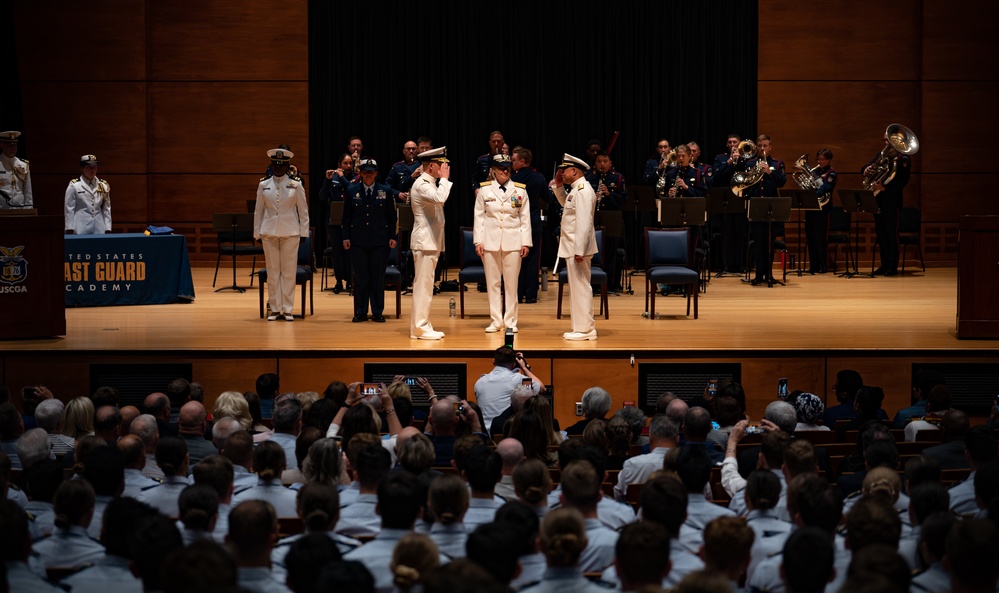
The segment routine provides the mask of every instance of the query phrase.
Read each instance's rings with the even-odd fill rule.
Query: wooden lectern
[[[999,338],[999,309],[996,305],[996,296],[999,292],[999,216],[961,216],[959,224],[959,236],[957,310],[957,335],[959,339],[974,338]]]

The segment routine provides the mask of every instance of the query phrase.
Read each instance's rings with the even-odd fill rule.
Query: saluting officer
[[[482,260],[485,271],[491,321],[485,332],[490,333],[499,332],[505,327],[516,333],[518,329],[518,282],[522,258],[526,257],[533,243],[529,199],[524,184],[511,182],[511,158],[504,154],[497,154],[492,157],[492,181],[481,183],[475,202],[473,240],[476,252]],[[506,284],[501,296],[501,281]],[[506,306],[505,315],[503,311],[504,298]]]
[[[434,330],[429,318],[434,286],[434,272],[440,254],[444,247],[444,231],[445,219],[443,209],[451,189],[449,160],[446,155],[446,146],[419,153],[418,158],[422,161],[423,172],[413,186],[410,196],[414,219],[414,226],[411,236],[411,246],[414,256],[413,294],[410,337],[414,339],[437,340],[444,338],[444,332]]]
[[[566,153],[557,169],[556,175],[550,185],[553,192],[563,209],[558,257],[566,259],[566,267],[570,293],[571,331],[563,334],[566,340],[595,340],[597,336],[593,315],[593,298],[591,284],[591,258],[598,250],[595,237],[594,220],[597,199],[591,185],[583,177],[589,166],[582,160]],[[563,182],[571,185],[571,190],[567,195]]]
[[[254,238],[263,243],[267,278],[270,313],[266,320],[274,322],[281,314],[286,321],[293,321],[293,310],[299,245],[309,235],[309,216],[308,203],[301,180],[288,176],[289,161],[295,156],[291,151],[283,149],[272,149],[267,151],[267,156],[271,158],[273,176],[263,178],[258,185],[254,218]]]
[[[18,131],[5,131],[0,134],[0,178],[0,209],[23,208],[33,208],[33,201],[28,160],[21,159],[16,156],[19,136],[22,134]]]
[[[111,215],[110,190],[108,182],[97,177],[98,160],[94,154],[80,156],[81,177],[71,180],[67,188],[65,196],[65,234],[105,234],[111,232],[112,219]]]
[[[359,165],[361,182],[348,186],[343,212],[342,223],[343,247],[350,257],[353,274],[354,322],[367,322],[369,301],[372,321],[384,323],[384,278],[390,250],[396,246],[396,211],[394,201],[397,192],[387,185],[376,182],[378,164],[375,160],[362,158]]]

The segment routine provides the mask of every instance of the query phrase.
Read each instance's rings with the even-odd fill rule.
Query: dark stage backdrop
[[[610,156],[629,184],[640,184],[644,162],[655,154],[656,139],[666,136],[672,144],[694,140],[701,145],[703,162],[722,151],[728,132],[754,138],[757,116],[757,2],[737,0],[704,2],[652,1],[606,3],[603,11],[583,11],[573,4],[516,0],[501,3],[446,1],[433,3],[372,1],[359,4],[309,0],[310,173],[315,216],[323,212],[317,199],[324,173],[345,150],[349,136],[361,136],[366,154],[379,160],[381,180],[400,158],[403,142],[426,134],[436,146],[447,145],[455,185],[446,207],[449,246],[456,239],[459,226],[471,225],[473,205],[470,176],[477,157],[487,152],[488,133],[499,129],[510,146],[522,145],[534,151],[534,166],[547,177],[564,151],[583,158],[586,141],[597,138],[606,145],[615,130],[621,134]],[[450,249],[450,263],[457,263],[457,250]]]

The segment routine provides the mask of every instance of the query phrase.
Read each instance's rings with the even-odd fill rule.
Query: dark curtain
[[[630,184],[640,184],[644,162],[655,154],[656,139],[666,136],[673,145],[693,140],[700,144],[704,163],[723,150],[727,133],[755,138],[757,103],[757,2],[740,0],[607,2],[602,11],[584,11],[574,4],[513,0],[501,3],[444,1],[433,3],[372,1],[359,4],[309,0],[310,151],[311,192],[316,209],[323,174],[345,150],[349,136],[362,137],[366,155],[377,158],[383,180],[391,164],[400,160],[403,142],[426,134],[438,146],[447,145],[455,186],[446,207],[449,246],[456,239],[459,226],[471,225],[474,202],[469,179],[477,157],[487,152],[488,133],[499,129],[510,146],[523,145],[534,152],[534,167],[549,178],[563,151],[584,158],[586,141],[597,138],[606,146],[614,131],[621,132],[611,155],[616,167]],[[458,262],[454,248],[449,261]]]

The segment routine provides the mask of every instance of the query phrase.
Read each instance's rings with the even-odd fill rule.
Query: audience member
[[[917,436],[920,431],[936,431],[941,429],[942,419],[945,413],[951,409],[951,392],[943,385],[936,385],[929,393],[924,403],[925,413],[921,416],[911,417],[909,423],[904,427],[905,442],[913,442],[917,440]]]
[[[273,547],[276,542],[278,533],[278,516],[273,506],[265,500],[251,499],[236,504],[230,514],[229,521],[230,529],[226,540],[233,552],[237,566],[238,583],[240,587],[250,591],[263,592],[279,592],[289,590],[272,575],[270,558]]]
[[[102,446],[90,452],[87,456],[84,470],[83,478],[91,484],[95,492],[95,505],[92,519],[88,529],[89,536],[94,539],[99,539],[101,531],[103,513],[106,507],[112,500],[120,495],[124,487],[124,462],[121,454],[116,447],[108,446]]]
[[[25,491],[30,498],[23,509],[29,514],[30,522],[29,527],[33,541],[37,541],[52,534],[55,529],[55,514],[52,503],[55,492],[64,480],[64,470],[58,462],[51,460],[44,460],[33,465],[31,469],[25,473]],[[0,495],[4,494],[0,487]]]
[[[441,475],[431,482],[428,494],[428,505],[433,521],[428,534],[441,552],[453,559],[465,556],[465,545],[468,533],[474,529],[467,529],[463,521],[469,506],[469,489],[459,477],[451,475]]]
[[[967,437],[963,439],[966,460],[971,469],[968,478],[952,487],[949,492],[950,496],[950,507],[952,511],[960,515],[966,515],[978,512],[979,508],[975,500],[974,482],[976,472],[983,465],[997,460],[997,441],[992,429],[985,426],[977,426],[967,431]],[[946,469],[947,465],[941,462],[942,467]],[[925,456],[928,450],[923,450]]]
[[[89,398],[82,396],[71,400],[66,404],[64,418],[63,434],[78,441],[86,436],[94,434],[94,423],[95,409],[93,404]]]
[[[39,428],[46,430],[52,449],[52,454],[59,458],[68,453],[72,453],[76,440],[62,433],[64,428],[64,414],[65,406],[62,401],[53,398],[44,400],[35,408],[35,420]]]
[[[64,593],[63,589],[52,585],[29,569],[28,560],[32,553],[32,542],[28,526],[28,515],[15,502],[0,497],[0,531],[3,535],[0,539],[0,567],[6,572],[5,577],[0,583],[0,587],[6,586],[8,591],[15,593],[23,591],[35,593]]]
[[[752,548],[755,537],[754,531],[741,519],[734,517],[719,517],[708,523],[704,530],[702,554],[705,564],[705,570],[725,576],[733,590],[738,588],[750,562]]]
[[[207,456],[218,452],[213,443],[205,439],[207,413],[203,405],[196,401],[189,401],[180,408],[178,423],[178,435],[186,442],[190,458],[190,465],[194,466]]]
[[[55,514],[55,530],[51,536],[33,544],[33,551],[41,567],[47,568],[62,567],[82,567],[103,557],[105,553],[104,546],[88,536],[87,529],[93,517],[95,497],[93,488],[86,480],[68,480],[59,485],[53,497],[53,506]]]
[[[277,443],[269,440],[259,444],[253,451],[252,458],[255,471],[258,479],[256,485],[238,492],[234,494],[232,501],[234,507],[246,501],[258,500],[267,502],[278,517],[296,517],[296,495],[294,491],[287,488],[281,483],[280,477],[286,466],[283,448]],[[230,521],[230,533],[233,528]]]
[[[284,560],[286,564],[285,575],[285,582],[289,589],[297,593],[310,593],[315,592],[320,573],[327,564],[341,561],[342,555],[334,542],[323,533],[307,533],[289,545]],[[276,565],[271,569],[276,573]]]
[[[156,486],[160,483],[143,475],[142,471],[146,465],[146,460],[143,442],[137,435],[129,434],[120,438],[116,445],[121,455],[124,466],[124,485],[121,495],[137,499],[143,490]]]
[[[204,540],[214,541],[214,534],[219,512],[219,501],[217,493],[211,486],[194,484],[184,488],[178,498],[178,514],[180,522],[183,526],[181,533],[185,546],[189,546],[197,541]]]
[[[596,419],[602,419],[606,420],[606,416],[610,409],[612,401],[609,393],[601,387],[592,387],[583,392],[581,399],[581,403],[584,415],[584,419],[566,428],[565,431],[567,435],[581,435],[587,424]]]
[[[938,460],[942,469],[964,469],[970,467],[965,452],[965,439],[969,436],[970,422],[966,413],[956,409],[950,409],[943,413],[940,422],[940,428],[942,432],[942,444],[923,449],[922,455]]]
[[[835,552],[834,543],[827,532],[817,527],[805,526],[796,530],[788,536],[784,544],[780,568],[780,575],[787,593],[817,593],[825,590],[834,577],[834,564]]]
[[[218,511],[212,538],[216,543],[224,543],[225,536],[228,531],[228,520],[234,488],[234,467],[231,461],[221,455],[217,454],[207,457],[191,470],[194,484],[212,487],[217,499]]]
[[[653,472],[662,468],[664,457],[669,450],[678,446],[679,438],[679,427],[668,417],[663,415],[654,417],[650,425],[649,436],[650,452],[645,454],[632,457],[625,462],[619,474],[617,483],[614,487],[614,495],[617,500],[624,501],[626,497],[628,486],[632,484],[643,484]]]
[[[911,395],[911,406],[898,411],[894,417],[893,422],[894,428],[904,428],[910,419],[924,416],[926,412],[926,399],[934,387],[946,383],[943,375],[937,371],[929,369],[922,369],[913,376]]]
[[[597,593],[605,590],[584,577],[580,565],[581,556],[587,548],[588,541],[583,517],[575,509],[556,509],[547,514],[541,524],[539,537],[541,549],[546,558],[547,568],[540,582],[520,590],[526,593],[553,593],[557,591],[573,591],[577,593]],[[608,557],[613,560],[613,547]]]
[[[824,403],[821,398],[814,394],[805,392],[794,399],[793,405],[798,421],[795,430],[795,435],[800,431],[828,431],[832,429],[828,426],[817,424],[821,419],[825,409]]]
[[[437,546],[431,538],[424,534],[418,533],[408,533],[399,540],[393,551],[390,566],[393,583],[398,591],[402,592],[417,591],[422,591],[421,585],[428,575],[440,565],[440,556]]]
[[[163,472],[159,467],[155,458],[155,453],[160,436],[155,417],[146,413],[137,417],[132,423],[130,427],[130,434],[137,436],[142,441],[146,460],[141,472],[144,476],[156,480],[162,480],[164,476]]]
[[[670,534],[663,526],[651,521],[637,521],[623,527],[615,545],[614,565],[621,585],[621,591],[626,593],[639,591],[649,588],[659,589],[669,573],[671,567],[670,556]]]
[[[836,381],[833,388],[838,405],[827,407],[822,416],[822,424],[834,429],[838,420],[844,420],[856,418],[857,414],[854,404],[857,391],[863,386],[863,379],[857,371],[845,369],[837,372]]]
[[[602,571],[613,562],[615,545],[618,537],[617,532],[603,524],[598,518],[597,505],[601,497],[601,479],[592,465],[582,460],[577,460],[568,464],[561,472],[561,502],[563,506],[577,511],[584,520],[586,545],[578,560],[579,567],[583,572]]]

